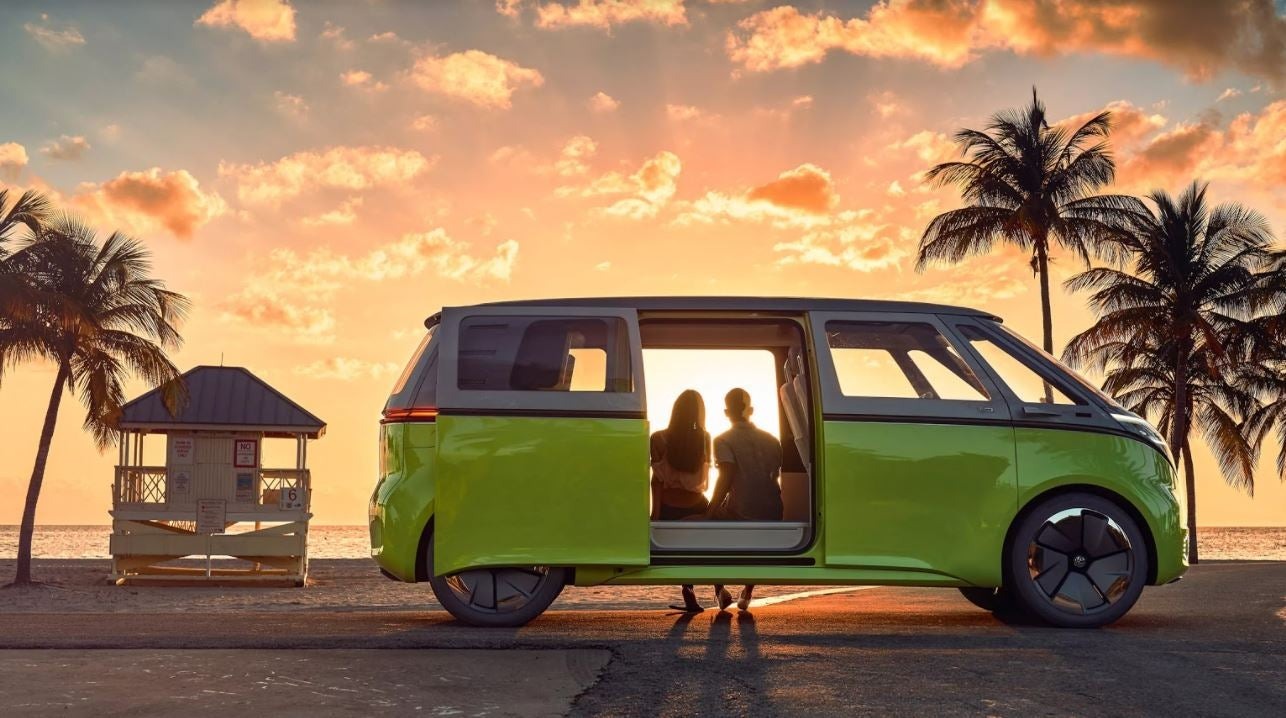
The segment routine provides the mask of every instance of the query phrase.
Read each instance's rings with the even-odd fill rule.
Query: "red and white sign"
[[[237,439],[234,443],[234,467],[239,468],[253,468],[258,466],[258,458],[257,454],[258,446],[258,441],[255,439]]]

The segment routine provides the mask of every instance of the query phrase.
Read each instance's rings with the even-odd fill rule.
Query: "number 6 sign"
[[[299,487],[283,487],[280,492],[279,497],[279,510],[300,510],[304,508],[304,490]]]

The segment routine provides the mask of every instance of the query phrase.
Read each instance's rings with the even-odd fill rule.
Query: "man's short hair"
[[[725,395],[725,405],[728,412],[734,416],[743,418],[746,414],[746,409],[751,406],[751,401],[750,396],[747,391],[741,388],[734,388]]]

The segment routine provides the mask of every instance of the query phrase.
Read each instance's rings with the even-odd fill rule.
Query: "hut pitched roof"
[[[160,387],[154,389],[123,405],[120,426],[124,429],[146,429],[160,432],[190,429],[205,430],[230,429],[255,430],[270,434],[305,434],[315,439],[324,433],[326,423],[244,368],[236,367],[197,366],[182,375],[188,389],[189,401],[175,416],[164,406]]]

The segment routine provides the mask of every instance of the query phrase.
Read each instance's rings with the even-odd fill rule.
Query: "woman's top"
[[[709,468],[711,455],[711,440],[708,432],[703,432],[703,457],[701,463],[692,471],[682,471],[672,466],[666,459],[666,430],[663,429],[652,434],[650,441],[650,448],[652,475],[652,482],[663,489],[675,489],[691,492],[702,493],[707,489]]]

